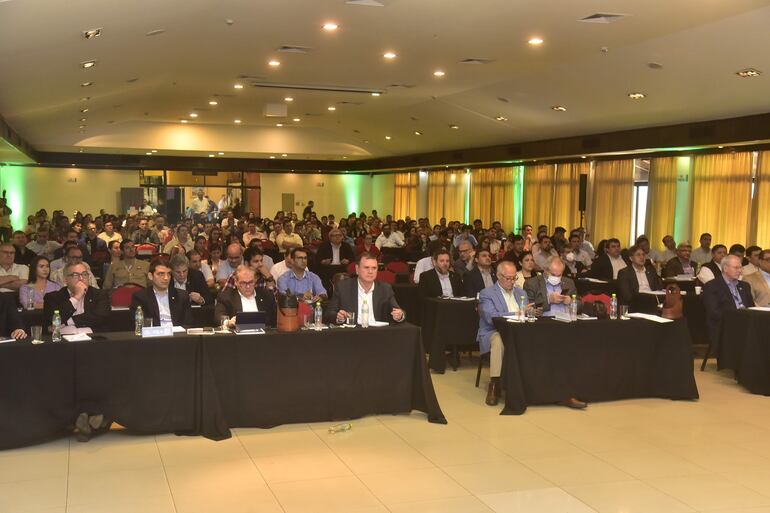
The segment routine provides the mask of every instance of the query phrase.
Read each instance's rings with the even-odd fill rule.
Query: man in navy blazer
[[[486,398],[486,404],[492,406],[497,404],[501,393],[500,377],[501,373],[504,347],[501,336],[494,326],[493,319],[511,313],[520,312],[520,305],[528,303],[527,294],[520,288],[514,286],[517,275],[515,264],[508,261],[503,261],[498,264],[497,271],[497,283],[487,287],[479,293],[479,326],[477,337],[480,349],[480,354],[490,353],[490,381]]]
[[[725,313],[736,309],[754,307],[750,284],[739,280],[742,272],[742,263],[741,258],[735,255],[728,255],[722,261],[722,274],[705,284],[703,291],[703,301],[707,316],[707,325],[711,344],[714,348],[719,341],[720,323]]]
[[[135,313],[138,307],[142,307],[144,319],[152,318],[155,326],[173,325],[174,326],[192,326],[192,315],[190,299],[187,292],[170,285],[172,278],[172,272],[170,267],[161,260],[150,265],[148,276],[149,286],[134,293],[130,307],[131,319],[135,318]]]

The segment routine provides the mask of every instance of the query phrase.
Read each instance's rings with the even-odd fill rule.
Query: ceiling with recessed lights
[[[486,146],[770,112],[770,29],[770,0],[667,0],[595,2],[518,0],[453,1],[431,0],[330,1],[320,0],[262,0],[258,2],[189,0],[115,2],[12,0],[0,3],[0,116],[38,150],[45,151],[175,155],[305,159],[361,159]]]

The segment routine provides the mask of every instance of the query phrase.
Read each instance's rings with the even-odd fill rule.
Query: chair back
[[[402,261],[390,261],[385,267],[385,269],[392,272],[396,274],[409,274],[409,267],[407,263]]]
[[[662,310],[661,316],[668,319],[679,319],[683,318],[683,304],[681,294],[681,289],[677,283],[670,283],[666,285],[666,295]]]
[[[611,309],[611,298],[605,294],[589,294],[584,295],[581,299],[583,313],[589,316],[605,319],[609,317],[609,313]]]
[[[158,252],[158,247],[153,244],[143,243],[145,244],[140,244],[136,246],[136,254],[139,256],[155,256]]]
[[[351,276],[355,276],[356,274],[356,262],[350,262],[347,267],[347,271]]]
[[[391,271],[387,270],[383,270],[378,272],[377,276],[378,280],[382,281],[386,283],[393,284],[396,282],[396,274]]]
[[[134,283],[129,283],[112,290],[111,297],[111,303],[112,307],[129,307],[132,301],[133,294],[137,291],[141,290],[144,288]]]

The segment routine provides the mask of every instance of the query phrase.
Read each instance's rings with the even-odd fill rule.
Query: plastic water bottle
[[[522,297],[520,300],[519,305],[519,320],[522,322],[526,321],[526,312],[527,302],[526,298]]]
[[[613,293],[611,298],[610,309],[610,319],[615,320],[617,319],[618,308],[618,304],[616,294]]]
[[[323,325],[323,313],[320,300],[315,304],[314,315],[315,329],[320,329]]]
[[[369,327],[369,307],[368,303],[366,299],[364,299],[362,305],[360,316],[361,324],[362,327],[367,328]]]
[[[328,428],[328,433],[332,434],[349,431],[352,427],[352,423],[341,423],[332,426]]]
[[[52,324],[53,328],[52,333],[52,342],[62,342],[61,325],[61,316],[59,310],[55,310],[53,315]]]
[[[142,329],[144,322],[143,310],[141,306],[138,306],[135,313],[135,336],[142,336]]]
[[[28,285],[28,295],[27,299],[26,308],[28,310],[33,310],[34,308],[34,299],[33,295],[35,290],[33,285]]]
[[[571,297],[570,310],[570,318],[573,322],[577,320],[578,311],[577,298],[575,294],[574,293]]]

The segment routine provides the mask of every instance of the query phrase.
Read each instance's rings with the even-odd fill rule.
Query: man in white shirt
[[[65,275],[64,270],[67,265],[82,264],[88,272],[88,286],[98,289],[99,288],[96,280],[88,264],[83,261],[83,253],[80,247],[76,245],[71,245],[66,248],[65,253],[61,260],[63,265],[59,266],[55,268],[52,264],[49,279],[50,280],[62,286],[66,285]]]
[[[205,280],[208,287],[212,287],[215,283],[215,279],[213,273],[209,264],[202,261],[201,254],[194,250],[189,253],[189,265],[190,269],[199,270],[203,275]]]
[[[433,260],[432,256],[427,256],[417,261],[414,272],[414,283],[419,284],[420,276],[422,273],[433,268]]]
[[[178,225],[175,235],[169,243],[164,246],[164,253],[173,254],[175,247],[184,254],[190,251],[194,248],[194,241],[190,238],[187,226],[183,225]]]
[[[198,190],[196,198],[191,201],[190,207],[194,216],[196,220],[205,218],[208,212],[209,206],[208,199],[204,198],[204,194],[202,190]]]
[[[16,251],[13,245],[9,242],[0,244],[0,292],[16,292],[27,283],[29,273],[29,269],[27,266],[14,263]]]
[[[691,260],[695,262],[700,266],[701,266],[711,261],[712,257],[711,250],[712,237],[710,233],[702,233],[699,239],[700,246],[691,252]]]
[[[749,263],[744,266],[743,265],[742,276],[744,278],[748,275],[758,272],[759,268],[760,255],[763,249],[758,246],[754,245],[747,248],[744,256],[748,259]]]
[[[274,265],[270,268],[270,272],[276,284],[279,278],[285,273],[292,269],[291,249],[284,252],[284,260]]]
[[[579,234],[573,232],[569,238],[568,246],[565,249],[564,259],[567,266],[573,275],[577,275],[589,269],[593,263],[590,255],[582,247],[582,246]],[[581,263],[581,267],[577,265]]]
[[[262,232],[257,231],[256,223],[253,221],[249,221],[248,226],[248,232],[244,233],[242,238],[244,246],[248,247],[252,239],[262,240],[266,239],[266,235]]]
[[[654,263],[661,267],[670,260],[676,256],[676,244],[672,235],[667,235],[663,237],[662,241],[664,245],[664,250],[660,250],[654,249],[650,251],[649,257],[652,261]]]
[[[223,287],[231,276],[239,266],[243,264],[243,247],[237,243],[232,243],[226,247],[226,260],[221,261],[216,276],[216,281]]]
[[[114,240],[121,242],[122,240],[122,235],[119,233],[114,231],[114,223],[110,220],[104,221],[104,231],[97,236],[104,241],[107,245]]]
[[[722,274],[722,269],[721,265],[724,258],[727,254],[727,248],[721,244],[717,244],[711,249],[712,259],[708,262],[702,265],[699,270],[696,278],[704,285]]]
[[[743,280],[751,286],[751,292],[756,306],[765,307],[770,306],[770,249],[766,249],[760,252],[758,263],[759,270],[757,272],[745,277]]]
[[[238,312],[250,312],[261,311],[266,313],[266,325],[275,327],[276,319],[276,303],[272,290],[265,287],[257,287],[256,270],[248,265],[239,265],[235,271],[235,289],[227,288],[218,295],[214,313],[215,319],[219,320],[226,316],[230,327],[235,327],[235,317]]]
[[[283,223],[283,232],[276,236],[275,243],[280,251],[289,251],[294,248],[303,247],[304,243],[300,235],[294,232],[291,221],[286,219]]]
[[[36,240],[29,242],[26,247],[37,254],[47,257],[50,261],[54,259],[54,253],[62,246],[58,242],[49,240],[49,232],[47,228],[40,228],[38,231]]]
[[[392,226],[389,224],[383,224],[382,231],[375,241],[375,245],[378,249],[387,248],[399,248],[404,246],[405,244],[403,237],[399,232],[392,230]]]

